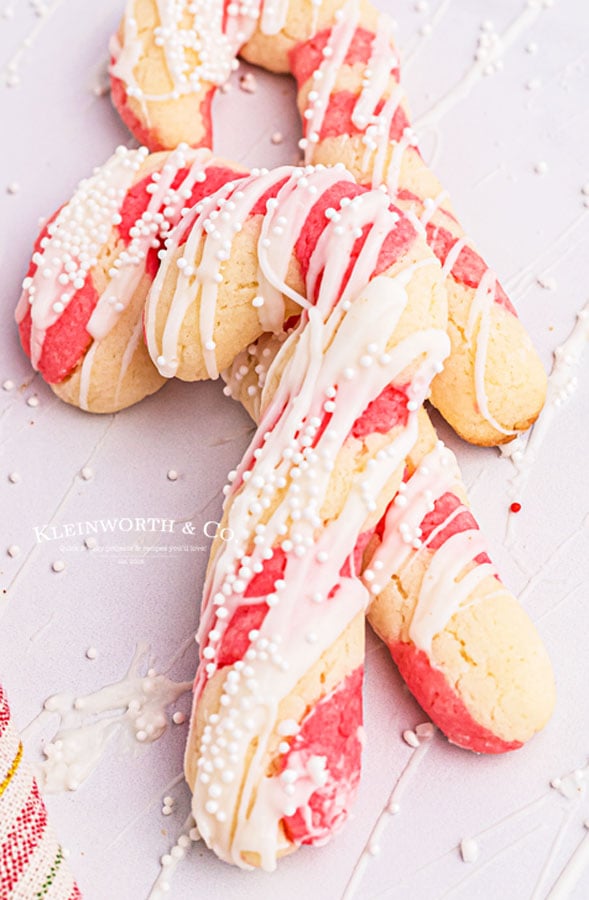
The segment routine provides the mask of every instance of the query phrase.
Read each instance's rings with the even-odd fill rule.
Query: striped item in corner
[[[35,780],[23,759],[23,747],[19,735],[11,721],[9,704],[0,684],[0,900],[81,900],[81,894],[65,861],[63,851],[47,822],[47,812]]]

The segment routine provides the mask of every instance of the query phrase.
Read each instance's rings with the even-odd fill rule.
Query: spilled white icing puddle
[[[54,736],[43,748],[45,760],[32,767],[43,790],[48,793],[76,790],[93,772],[101,761],[111,741],[115,738],[132,747],[150,743],[162,736],[172,718],[167,708],[192,688],[192,682],[176,682],[150,668],[144,676],[141,672],[146,667],[149,650],[146,645],[139,645],[127,673],[121,680],[86,695],[59,693],[48,698],[41,713],[23,732],[23,738],[30,742],[52,716],[58,715],[58,725]]]

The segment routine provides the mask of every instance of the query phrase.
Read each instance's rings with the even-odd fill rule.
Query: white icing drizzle
[[[547,896],[547,900],[567,900],[570,896],[582,877],[589,865],[589,834],[586,833],[562,871],[553,887]],[[589,821],[585,823],[585,828],[589,829]]]
[[[468,96],[473,88],[491,67],[495,65],[520,36],[536,22],[546,7],[541,0],[526,0],[525,6],[506,29],[498,36],[498,40],[489,47],[487,52],[475,60],[459,81],[426,112],[416,119],[415,126],[418,131],[433,127],[439,123],[447,113]]]
[[[475,363],[474,368],[475,394],[478,410],[482,417],[500,433],[509,436],[519,434],[514,430],[505,428],[494,418],[489,409],[485,385],[485,373],[487,361],[487,352],[490,333],[490,311],[495,301],[495,292],[497,280],[493,271],[487,268],[484,273],[477,287],[469,309],[465,332],[467,346],[475,345]]]
[[[174,377],[178,368],[177,352],[182,324],[192,303],[199,302],[200,344],[208,376],[215,379],[218,375],[214,330],[217,313],[219,286],[223,279],[221,268],[230,255],[233,238],[240,231],[261,197],[281,182],[286,181],[276,196],[268,201],[268,209],[274,209],[279,202],[281,212],[272,225],[272,235],[268,236],[268,217],[264,221],[258,248],[259,266],[262,276],[257,293],[264,301],[257,311],[261,327],[282,324],[284,316],[284,293],[299,302],[305,302],[284,283],[291,250],[286,251],[280,263],[281,278],[277,279],[278,261],[270,273],[265,268],[265,242],[270,240],[274,247],[282,246],[288,238],[287,224],[300,229],[312,205],[327,188],[337,182],[353,179],[341,166],[302,169],[286,166],[272,171],[254,170],[250,176],[229,183],[203,202],[196,205],[166,243],[168,252],[161,265],[151,290],[146,307],[145,325],[147,345],[160,373],[165,377]],[[156,329],[158,300],[171,265],[178,266],[179,274],[167,312],[160,349]],[[179,258],[172,260],[188,227],[190,232]],[[197,278],[194,264],[200,247],[201,251]],[[286,198],[293,193],[288,207]]]
[[[448,199],[448,193],[446,190],[442,190],[435,198],[428,198],[424,199],[423,204],[424,209],[420,218],[420,222],[424,228],[432,219],[441,206],[444,201]]]
[[[182,826],[181,831],[170,851],[162,856],[160,862],[160,871],[146,900],[161,900],[170,896],[170,892],[173,877],[181,862],[185,860],[192,845],[201,839],[191,813]]]
[[[125,377],[128,371],[135,353],[140,345],[142,340],[143,332],[143,321],[141,316],[137,322],[121,358],[119,373],[115,393],[115,403],[119,402],[120,395]]]
[[[550,241],[550,245],[533,258],[505,282],[505,286],[509,294],[521,298],[537,280],[539,266],[544,273],[550,271],[565,260],[570,253],[576,253],[586,238],[587,210],[583,209],[557,237]]]
[[[309,145],[318,142],[321,129],[332,91],[335,85],[339,70],[342,66],[354,36],[359,19],[359,0],[348,0],[344,8],[336,13],[336,22],[331,31],[327,42],[322,52],[323,58],[322,62],[312,75],[312,87],[309,97],[309,105],[303,115],[307,121],[306,138],[299,144],[305,151],[305,162],[310,163],[312,154]]]
[[[468,510],[463,504],[459,506],[437,526],[425,540],[421,540],[420,524],[426,515],[434,509],[434,503],[447,492],[461,494],[461,479],[454,454],[439,441],[435,448],[422,459],[411,477],[401,485],[398,493],[387,511],[382,541],[362,576],[373,595],[378,595],[394,573],[403,573],[404,568],[419,559],[439,533],[443,531],[457,515]],[[454,614],[467,605],[472,594],[488,577],[496,574],[496,568],[490,563],[473,563],[475,557],[486,551],[486,542],[478,529],[468,529],[454,534],[434,551],[421,585],[409,629],[409,639],[431,658],[433,638],[448,624]],[[499,592],[496,587],[492,592],[477,597],[475,603],[494,595]]]
[[[399,189],[406,148],[417,146],[417,138],[412,126],[405,127],[399,140],[391,140],[389,136],[392,121],[404,95],[401,85],[395,83],[387,97],[392,68],[396,65],[391,22],[386,16],[379,16],[369,61],[364,69],[361,91],[352,112],[352,123],[363,131],[362,140],[365,146],[362,169],[370,173],[373,188],[385,184],[393,199]],[[359,19],[357,4],[349,2],[336,16],[336,21],[323,52],[322,62],[312,77],[312,84],[303,116],[306,121],[306,136],[299,145],[305,150],[306,162],[313,158],[314,146],[320,139],[321,128],[339,71],[343,65],[354,36]],[[474,366],[474,386],[476,402],[480,415],[500,434],[511,436],[518,432],[503,427],[490,412],[485,387],[485,373],[490,332],[490,311],[495,299],[495,275],[487,268],[475,293],[469,313],[467,338],[470,342],[477,333]],[[426,198],[420,218],[421,225],[425,227],[448,196],[443,190],[435,199]],[[467,241],[464,237],[458,239],[448,255],[443,273],[448,276]],[[383,99],[384,104],[378,115],[374,111]],[[510,41],[514,37],[509,29]]]
[[[131,186],[148,153],[144,147],[134,151],[120,146],[115,154],[88,179],[81,182],[75,194],[48,227],[48,236],[43,239],[40,250],[32,256],[37,268],[33,276],[25,278],[22,293],[15,313],[17,322],[21,323],[30,305],[32,323],[31,328],[30,353],[32,365],[37,368],[47,330],[58,320],[76,292],[83,287],[97,259],[101,249],[108,240],[113,226],[118,222],[120,206],[125,195]]]
[[[26,54],[31,50],[49,21],[54,14],[65,0],[53,0],[53,2],[46,5],[40,5],[38,13],[39,19],[35,25],[23,39],[16,50],[5,65],[2,71],[4,82],[8,87],[16,87],[20,82],[19,69]]]
[[[79,406],[82,410],[88,410],[89,397],[92,369],[96,352],[98,348],[99,344],[95,341],[90,347],[84,357],[80,371],[80,381],[78,402]]]
[[[516,473],[511,482],[513,497],[521,498],[524,491],[530,474],[546,436],[552,427],[560,409],[569,401],[578,385],[577,372],[589,341],[589,302],[577,313],[575,325],[566,340],[555,349],[553,366],[548,381],[546,400],[544,408],[526,440],[522,435],[513,442],[501,448],[502,455],[509,457],[516,469]],[[510,514],[510,523],[514,515]]]
[[[447,11],[453,0],[441,0],[433,15],[420,29],[419,37],[408,46],[403,56],[403,65],[404,71],[407,71],[412,63],[417,57],[417,51],[430,39],[433,34],[435,29]]]
[[[185,203],[190,198],[195,182],[205,180],[206,165],[210,160],[209,150],[192,151],[184,144],[169,154],[160,168],[152,174],[150,183],[147,188],[151,198],[146,208],[130,229],[130,242],[127,248],[121,252],[109,273],[111,277],[107,290],[101,294],[86,327],[90,335],[97,340],[103,340],[113,328],[132,297],[144,273],[145,261],[149,250],[159,248],[161,239],[169,231],[171,224],[178,221]],[[180,184],[173,189],[172,185],[179,172],[185,168],[189,169]]]
[[[255,170],[251,176],[229,182],[214,194],[195,206],[181,225],[166,243],[167,252],[152,287],[146,308],[145,328],[148,348],[161,374],[166,377],[174,377],[178,368],[177,351],[181,328],[187,311],[193,303],[199,302],[199,324],[201,348],[209,378],[216,378],[218,374],[215,350],[214,331],[222,264],[229,259],[233,238],[242,228],[253,207],[266,191],[293,170],[287,167],[271,172]],[[171,265],[177,265],[179,274],[167,313],[161,343],[161,354],[156,332],[157,303]],[[181,256],[172,262],[188,227],[190,231]],[[271,298],[265,299],[263,317],[267,320]],[[196,279],[194,262],[200,247],[201,252]],[[281,310],[284,305],[280,296]]]
[[[376,821],[364,848],[355,864],[342,896],[342,900],[351,900],[356,896],[369,863],[380,851],[380,843],[384,833],[390,822],[391,818],[399,814],[401,810],[400,802],[407,788],[431,745],[431,739],[436,729],[432,729],[431,733],[423,735],[419,744],[412,754],[408,762],[398,778],[386,804]]]
[[[207,717],[196,762],[193,811],[205,842],[222,858],[244,867],[242,852],[256,850],[263,868],[275,868],[280,818],[304,807],[324,776],[320,757],[295,759],[295,796],[287,794],[279,777],[265,775],[267,745],[274,731],[278,706],[305,673],[365,607],[367,595],[359,581],[339,574],[376,502],[416,438],[418,408],[448,347],[447,336],[439,330],[423,328],[394,346],[394,332],[407,302],[406,286],[420,264],[438,264],[432,259],[413,265],[393,278],[379,276],[369,280],[383,243],[399,218],[388,210],[388,197],[380,191],[361,195],[333,211],[309,262],[307,293],[311,298],[322,262],[322,282],[313,307],[305,299],[302,324],[284,343],[273,364],[281,371],[275,396],[268,400],[256,437],[234,477],[225,519],[235,538],[216,549],[205,587],[199,632],[202,661],[197,677],[196,702],[207,679],[215,673],[217,650],[250,579],[280,546],[285,555],[284,571],[267,600],[269,608],[261,626],[250,634],[251,645],[244,658],[225,668],[219,711]],[[362,470],[354,477],[337,519],[325,522],[321,512],[329,493],[334,462],[354,423],[373,398],[418,360],[420,364],[409,389],[409,423],[384,450],[370,452]],[[285,269],[306,214],[299,210],[300,180],[287,183],[274,203],[270,203],[260,238],[260,265],[269,281],[284,292]],[[341,250],[357,238],[365,221],[372,225],[342,294],[341,286],[348,256]],[[317,433],[326,411],[330,418],[322,433]],[[337,595],[328,603],[322,602],[336,587]],[[277,489],[278,506],[271,505]]]
[[[386,15],[379,15],[368,64],[364,69],[362,87],[352,111],[352,123],[363,132],[362,140],[366,148],[363,166],[367,169],[371,153],[376,151],[372,169],[372,186],[377,187],[386,181],[392,195],[396,191],[404,149],[416,142],[412,130],[406,129],[407,133],[399,144],[393,143],[392,159],[385,177],[385,167],[390,145],[389,136],[391,124],[405,93],[399,84],[394,84],[387,97],[392,70],[398,63],[394,49],[392,22]],[[305,162],[311,162],[313,155],[313,147],[318,141],[332,91],[351,45],[360,20],[358,0],[351,0],[335,15],[336,20],[323,51],[323,59],[319,67],[312,75],[312,86],[307,98],[308,104],[302,116],[306,121],[305,136],[299,144],[305,152]],[[376,108],[383,99],[383,107],[377,115]]]
[[[202,90],[203,86],[224,84],[237,65],[235,58],[238,48],[253,35],[259,13],[260,0],[231,2],[224,11],[224,5],[213,0],[155,0],[159,23],[154,30],[155,43],[162,48],[172,89],[157,93],[145,92],[136,77],[135,70],[143,55],[143,45],[135,12],[137,0],[128,0],[123,23],[123,42],[116,35],[112,38],[110,48],[113,59],[111,73],[125,83],[127,95],[140,103],[144,117],[149,125],[148,103],[173,101]],[[226,12],[227,18],[225,28],[222,21]],[[276,16],[274,22],[281,22]]]
[[[263,0],[262,7],[262,13],[260,19],[260,29],[263,34],[270,35],[276,34],[282,30],[286,22],[289,4],[289,0]],[[313,5],[316,8],[321,2],[318,3],[314,0]]]
[[[381,98],[385,96],[391,76],[391,71],[398,63],[394,49],[393,29],[391,20],[386,15],[379,15],[375,34],[371,47],[371,53],[368,64],[368,71],[365,71],[361,90],[352,113],[352,121],[360,129],[369,123]]]
[[[452,271],[463,249],[467,244],[467,239],[465,235],[456,241],[446,256],[442,270],[444,277],[447,277]]]
[[[113,230],[121,223],[121,210],[128,192],[136,180],[147,157],[146,148],[133,151],[121,146],[104,166],[96,170],[91,178],[81,183],[73,197],[60,211],[32,260],[38,268],[33,275],[25,279],[16,314],[17,321],[22,321],[29,307],[31,311],[31,360],[34,367],[38,366],[48,329],[59,320],[78,291],[83,288],[95,268],[100,266],[105,247],[111,242],[116,247],[108,262],[107,283],[98,298],[85,328],[93,340],[80,368],[79,406],[87,410],[95,355],[101,343],[118,323],[144,275],[148,253],[159,246],[172,224],[180,220],[183,207],[197,181],[204,180],[206,165],[212,157],[208,150],[193,150],[182,144],[177,149],[162,157],[161,165],[151,173],[146,189],[150,198],[146,208],[130,227],[128,245],[120,250],[116,245],[116,234]],[[123,352],[117,392],[131,363],[141,337],[141,318],[131,331],[128,343]],[[172,186],[180,171],[187,169],[179,184]]]
[[[100,762],[110,741],[117,735],[134,745],[153,742],[162,735],[168,724],[167,707],[192,688],[192,682],[174,682],[165,675],[150,672],[146,675],[139,674],[148,652],[146,646],[139,646],[128,671],[123,679],[84,696],[67,693],[52,695],[45,703],[43,712],[23,732],[23,737],[30,735],[33,729],[55,714],[59,716],[59,724],[54,737],[44,745],[43,750],[46,760],[34,767],[36,777],[44,791],[50,793],[77,789],[92,773]]]
[[[397,84],[386,101],[375,123],[367,128],[363,140],[366,146],[366,155],[372,150],[376,149],[373,165],[372,178],[372,186],[376,187],[385,182],[392,197],[396,195],[404,152],[407,146],[415,144],[413,133],[410,129],[405,128],[400,141],[396,142],[389,142],[390,125],[403,96],[403,89]],[[387,168],[385,163],[392,143],[392,154]]]

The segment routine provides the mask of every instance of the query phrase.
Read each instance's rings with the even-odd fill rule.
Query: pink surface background
[[[0,11],[0,104],[4,136],[0,172],[0,252],[3,323],[0,329],[0,384],[10,378],[17,387],[0,393],[0,585],[5,608],[0,629],[0,673],[21,728],[38,714],[47,695],[61,690],[86,693],[124,676],[139,640],[149,645],[153,666],[163,671],[195,630],[206,552],[148,555],[140,565],[115,553],[89,553],[79,538],[36,545],[34,526],[120,516],[153,516],[192,520],[196,529],[195,544],[208,548],[203,524],[218,517],[225,474],[239,460],[252,429],[245,412],[222,395],[221,384],[173,384],[136,407],[114,416],[95,417],[63,405],[31,370],[18,345],[12,314],[38,225],[119,142],[132,143],[106,97],[93,92],[103,82],[108,40],[122,11],[120,0],[54,2],[52,15],[36,16],[41,5],[5,0]],[[587,530],[589,483],[586,470],[589,372],[585,358],[577,390],[548,433],[523,494],[512,537],[505,539],[513,466],[495,450],[472,449],[440,429],[457,452],[476,513],[507,584],[521,592],[551,651],[558,681],[559,705],[549,728],[524,749],[504,758],[476,758],[436,737],[364,877],[359,898],[543,898],[584,835],[589,806],[584,787],[571,802],[550,789],[549,780],[586,765],[589,748],[586,635],[589,631]],[[580,188],[589,182],[588,55],[585,42],[589,17],[584,0],[559,0],[505,53],[503,70],[482,79],[435,127],[424,131],[423,146],[467,226],[506,286],[518,285],[513,298],[549,368],[554,348],[568,335],[588,293],[589,214]],[[170,727],[162,739],[132,754],[114,741],[95,773],[77,792],[48,796],[48,807],[86,898],[145,898],[190,808],[187,788],[167,786],[181,771],[186,725]],[[353,819],[339,837],[324,849],[299,851],[272,875],[231,870],[198,843],[177,871],[170,897],[261,899],[304,895],[310,900],[339,897],[388,794],[411,753],[400,734],[425,718],[407,693],[383,646],[369,637],[366,698],[368,743],[362,784]],[[415,51],[406,70],[407,92],[419,117],[471,67],[482,21],[489,17],[502,32],[526,0],[484,0],[453,0],[427,39],[418,33],[441,5],[432,1],[427,12],[410,0],[380,0],[398,18],[400,46]],[[257,75],[257,92],[248,95],[236,87],[216,100],[217,152],[246,164],[271,166],[296,160],[299,131],[291,79]],[[169,671],[176,680],[192,677],[197,650],[190,642]],[[41,29],[16,68],[20,83],[7,88],[8,62],[34,28]],[[480,854],[476,864],[464,864],[457,849],[462,838],[479,836]],[[176,798],[174,814],[163,818],[160,805],[166,793]],[[41,738],[24,741],[30,760],[39,757]],[[546,802],[487,830],[544,795]],[[571,897],[589,896],[589,870]],[[563,823],[568,823],[551,861],[548,854]],[[538,286],[537,275],[555,279],[552,291]],[[56,558],[67,563],[62,574],[50,570]],[[86,465],[95,473],[88,482],[78,475]],[[99,652],[94,662],[84,656],[89,645]],[[12,559],[5,550],[15,543],[21,553]],[[548,164],[544,176],[533,169],[540,160]],[[180,473],[175,483],[166,478],[169,468]],[[270,140],[277,130],[285,137],[280,145]],[[534,895],[547,860],[546,879]],[[187,712],[188,696],[177,704]]]

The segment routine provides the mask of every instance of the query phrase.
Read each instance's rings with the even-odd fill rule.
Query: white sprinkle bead
[[[90,660],[95,660],[97,657],[97,650],[95,647],[91,646],[87,648],[85,656]]]
[[[414,731],[408,729],[404,731],[402,736],[404,741],[411,747],[415,748],[419,747],[420,743],[419,739],[417,735]]]
[[[7,552],[6,550],[8,556],[12,558],[19,556],[20,552],[20,548],[17,544],[13,544],[9,546],[8,545]]]
[[[461,841],[460,847],[460,851],[462,859],[465,863],[474,863],[477,859],[479,855],[479,847],[477,843],[474,839],[466,838]]]
[[[53,572],[58,573],[59,573],[65,570],[65,562],[62,560],[57,560],[52,563],[51,569],[52,567]]]
[[[89,536],[84,539],[84,545],[87,549],[91,550],[95,548],[97,546],[97,542],[96,538],[92,536]]]
[[[173,469],[169,469],[167,473],[167,479],[172,482],[173,482],[177,481],[179,476],[177,471]]]
[[[21,479],[21,476],[16,472],[12,472],[8,475],[8,479],[10,483],[15,484],[19,483]]]
[[[418,737],[423,740],[427,740],[431,739],[434,735],[436,730],[434,725],[430,722],[425,722],[417,725],[415,729],[415,732]]]
[[[85,466],[80,471],[80,476],[83,480],[88,481],[93,478],[94,473],[91,467]]]
[[[40,402],[38,396],[34,395],[28,398],[26,402],[29,407],[34,408],[38,407]]]
[[[3,390],[8,392],[13,390],[15,386],[15,384],[12,380],[8,379],[3,382],[2,386]]]
[[[180,711],[175,711],[172,718],[173,723],[177,725],[182,725],[186,721],[186,717],[184,713]]]
[[[13,195],[17,194],[20,190],[20,186],[18,182],[12,182],[7,185],[6,190],[6,191],[9,195]]]
[[[549,168],[548,164],[542,160],[535,163],[534,168],[535,173],[539,175],[543,175],[547,173]]]

